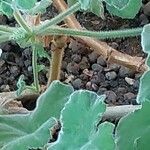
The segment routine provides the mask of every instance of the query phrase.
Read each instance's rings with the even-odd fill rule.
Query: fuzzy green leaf
[[[106,6],[107,9],[110,13],[111,14],[118,16],[122,18],[126,18],[133,19],[139,11],[142,5],[142,0],[112,0],[111,2],[108,0],[106,0],[107,5]]]
[[[0,12],[3,14],[7,15],[8,17],[12,16],[13,10],[11,6],[11,4],[12,0],[0,0]]]
[[[150,138],[150,117],[148,117],[150,113],[150,101],[145,101],[144,103],[143,101],[142,108],[138,110],[137,110],[134,112],[121,119],[117,127],[116,131],[116,135],[117,149],[122,150],[148,150],[150,146],[150,142],[148,142]]]
[[[101,124],[100,124],[98,128],[98,130],[94,135],[90,137],[90,141],[81,148],[81,150],[104,150],[102,149],[109,150],[114,150],[115,148],[115,143],[113,138],[112,135],[114,129],[114,125],[111,123],[105,122]]]
[[[29,114],[25,115],[4,115],[0,116],[0,149],[3,150],[26,150],[33,147],[37,148],[38,147],[42,147],[47,143],[50,138],[50,128],[56,123],[55,119],[50,118],[55,117],[59,118],[60,112],[64,105],[68,99],[69,96],[73,91],[72,87],[62,84],[58,81],[54,81],[48,89],[39,97],[37,101],[37,105],[35,110]]]
[[[59,137],[57,141],[49,146],[49,150],[57,150],[61,149],[68,150],[82,149],[82,147],[88,143],[90,143],[97,148],[96,150],[100,148],[101,147],[105,146],[111,142],[111,146],[113,147],[114,145],[110,139],[112,138],[112,134],[113,133],[109,132],[112,128],[112,126],[110,127],[111,129],[109,131],[109,126],[107,129],[109,133],[106,136],[109,134],[108,139],[108,141],[103,140],[104,143],[100,143],[104,145],[99,146],[99,142],[101,142],[97,139],[101,139],[101,136],[105,136],[104,135],[103,131],[99,136],[98,133],[102,131],[99,127],[98,132],[96,126],[99,120],[102,116],[106,108],[107,107],[103,104],[104,96],[99,96],[92,92],[83,90],[80,90],[75,92],[71,95],[69,100],[62,111],[61,114],[60,120],[62,124],[62,129],[61,129]],[[113,148],[110,149],[113,150]],[[69,140],[69,145],[68,143]]]
[[[142,76],[140,80],[140,84],[139,91],[137,97],[137,102],[140,103],[144,102],[147,98],[150,102],[150,71],[146,71],[148,72],[145,72]]]
[[[30,9],[34,7],[36,2],[38,1],[36,0],[16,0],[16,5],[21,8],[24,9]]]
[[[46,8],[49,7],[52,3],[52,1],[50,0],[42,0],[36,4],[32,9],[30,9],[28,13],[32,15],[38,14],[42,14],[46,12]]]
[[[38,43],[40,44],[37,44],[36,48],[37,46],[37,49],[38,57],[43,58],[47,58],[50,62],[51,59],[49,55],[44,49],[42,45],[43,44]]]
[[[141,42],[144,53],[145,52],[150,54],[150,24],[148,24],[143,27],[143,31],[141,35]]]

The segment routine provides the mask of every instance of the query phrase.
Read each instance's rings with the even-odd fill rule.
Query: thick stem
[[[59,23],[65,19],[63,18],[65,18],[69,15],[70,15],[75,12],[79,10],[80,8],[80,3],[77,2],[77,3],[72,6],[65,11],[61,13],[60,14],[49,21],[47,21],[44,23],[40,25],[35,29],[35,33],[39,34],[46,30],[49,26],[55,25]]]
[[[132,37],[140,35],[143,29],[144,28],[137,28],[120,30],[104,31],[97,32],[95,31],[82,30],[66,28],[54,27],[49,27],[49,29],[48,29],[42,33],[40,34],[43,35],[60,35],[75,36],[77,37],[82,36],[91,37],[99,39],[106,39],[119,38]]]
[[[35,45],[33,46],[32,55],[32,63],[33,71],[34,81],[34,85],[36,89],[37,92],[39,92],[39,86],[38,73],[37,59],[37,50]]]
[[[19,25],[29,33],[32,33],[32,30],[30,28],[27,24],[25,20],[22,16],[18,10],[16,10],[16,12],[15,10],[13,14],[15,19]]]
[[[53,49],[52,54],[51,65],[49,73],[48,83],[47,84],[47,88],[51,83],[51,82],[55,80],[59,80],[60,78],[60,73],[62,60],[64,52],[64,48],[60,49],[59,48],[54,50]]]

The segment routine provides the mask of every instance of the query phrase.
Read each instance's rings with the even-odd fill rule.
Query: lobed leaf
[[[102,101],[106,98],[103,96],[99,96],[92,92],[83,90],[80,90],[75,92],[71,95],[69,100],[66,104],[64,108],[61,113],[60,120],[62,124],[62,128],[60,132],[58,140],[54,143],[50,145],[48,149],[51,150],[57,150],[62,149],[69,150],[82,149],[93,147],[97,150],[105,146],[107,147],[107,143],[108,145],[110,150],[113,150],[114,146],[113,138],[112,135],[112,131],[113,125],[111,124],[102,124],[98,129],[96,126],[99,120],[104,112],[106,108],[106,107]],[[107,128],[109,133],[105,134],[105,132]],[[108,138],[108,141],[106,141],[106,138]],[[102,140],[103,136],[105,138]],[[69,145],[68,143],[69,140]]]
[[[148,53],[149,55],[150,53],[150,24],[148,24],[144,26],[143,29],[141,36],[141,44],[144,52]]]
[[[148,117],[150,113],[150,101],[146,101],[142,103],[142,108],[138,110],[137,110],[130,114],[120,120],[116,130],[116,137],[117,149],[122,150],[135,150],[133,149],[140,150],[148,150],[150,146],[150,143],[148,142],[150,138],[150,117]]]
[[[118,16],[122,18],[126,18],[133,19],[139,11],[142,5],[142,0],[115,0],[109,1],[111,0],[105,0],[107,4],[106,7],[110,14],[112,14]]]
[[[137,97],[137,101],[138,103],[142,103],[146,100],[149,100],[150,102],[150,91],[149,93],[150,89],[150,71],[148,71],[144,73],[141,78],[140,81],[139,91]]]
[[[58,81],[54,81],[51,85],[47,90],[47,91],[40,96],[37,101],[37,105],[34,111],[29,114],[25,115],[0,115],[0,149],[3,150],[26,150],[30,148],[35,148],[42,147],[47,143],[50,138],[51,133],[50,132],[50,128],[56,123],[56,119],[50,117],[54,117],[59,118],[60,112],[64,105],[68,99],[68,97],[73,91],[72,87],[62,84]]]

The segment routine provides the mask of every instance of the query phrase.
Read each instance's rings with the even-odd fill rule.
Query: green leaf
[[[103,4],[101,0],[93,0],[91,1],[90,2],[90,7],[91,13],[92,11],[95,15],[99,16],[104,19],[104,9]]]
[[[52,3],[52,1],[50,0],[42,0],[36,4],[32,9],[30,9],[28,13],[32,15],[38,14],[38,13],[42,14],[46,12],[46,8],[50,6]]]
[[[12,0],[1,0],[0,3],[0,13],[1,11],[3,15],[4,14],[8,16],[9,17],[11,17],[13,12],[13,10],[11,6],[11,4]]]
[[[79,1],[81,5],[81,9],[85,10],[89,9],[90,1],[92,0],[79,0]]]
[[[54,119],[50,117],[55,117],[59,118],[61,110],[68,99],[69,96],[73,91],[72,87],[62,84],[58,81],[54,81],[48,89],[39,97],[37,101],[37,105],[34,111],[29,114],[25,115],[0,115],[0,149],[3,150],[26,150],[30,148],[33,148],[42,147],[49,141],[50,137],[50,128],[56,123],[55,119]]]
[[[107,4],[106,7],[107,9],[110,13],[111,14],[118,16],[122,18],[124,18],[133,19],[139,11],[142,5],[142,0],[112,0],[110,3],[110,0],[105,0]]]
[[[38,57],[43,58],[47,58],[50,62],[51,59],[49,55],[44,49],[42,45],[43,44],[38,43],[40,44],[37,44],[36,48],[37,46],[37,49]]]
[[[98,130],[94,135],[90,137],[91,140],[85,145],[82,147],[82,150],[104,150],[102,149],[109,150],[114,150],[115,148],[115,144],[112,134],[114,129],[114,125],[111,123],[105,122],[101,124],[100,124],[98,128]]]
[[[104,134],[100,128],[99,128],[98,132],[96,126],[99,121],[101,118],[106,108],[106,107],[102,101],[106,98],[103,96],[99,96],[93,92],[88,91],[84,90],[78,90],[80,91],[75,91],[70,97],[69,101],[66,104],[63,110],[62,110],[60,119],[62,126],[58,140],[54,143],[53,143],[49,146],[49,150],[57,150],[61,149],[68,150],[74,150],[82,148],[85,144],[89,143],[93,143],[92,146],[94,146],[98,149],[101,147],[105,146],[111,142],[110,145],[113,146],[114,142],[112,145],[112,132],[109,132],[112,128],[112,126],[107,128],[108,130],[109,133],[104,136]],[[100,143],[104,145],[101,145],[100,147],[98,137],[100,140],[102,135],[104,137],[108,135],[108,141],[102,140],[106,142],[104,143]],[[102,127],[103,125],[99,126],[101,127],[107,129],[104,127]],[[99,136],[98,133],[101,132]],[[111,149],[113,150],[113,148],[109,148]],[[69,140],[69,145],[68,143]],[[95,144],[96,141],[96,146]]]
[[[30,9],[34,7],[36,2],[38,1],[36,0],[16,0],[16,5],[22,9]]]
[[[150,55],[150,24],[148,24],[143,27],[143,31],[141,35],[141,44],[144,52],[149,53]]]
[[[40,72],[45,69],[45,65],[37,65],[37,69],[39,73]]]
[[[148,150],[150,146],[150,142],[148,142],[150,138],[150,117],[148,117],[150,113],[150,101],[146,101],[142,103],[142,108],[133,112],[120,120],[116,130],[116,137],[117,149],[122,150]]]
[[[137,102],[140,103],[144,102],[146,99],[150,101],[150,71],[148,71],[144,73],[141,78],[140,81],[139,91],[137,97]]]
[[[18,82],[17,83],[17,88],[18,88],[16,92],[17,97],[18,96],[22,94],[21,93],[26,89],[26,84],[24,80],[24,75],[21,75],[19,78]]]

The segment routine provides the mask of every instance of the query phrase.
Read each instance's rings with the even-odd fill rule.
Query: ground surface
[[[135,101],[139,85],[139,79],[141,75],[136,73],[129,69],[119,65],[115,64],[108,64],[103,58],[103,57],[98,55],[80,43],[75,40],[71,40],[71,42],[66,49],[64,57],[62,64],[61,81],[66,82],[64,83],[72,84],[75,89],[86,89],[94,91],[100,94],[106,94],[107,96],[106,102],[110,104],[118,105],[127,104],[135,104]],[[24,49],[20,49],[18,45],[11,42],[7,42],[0,45],[0,47],[3,51],[2,55],[0,59],[0,92],[12,90],[16,90],[16,84],[18,79],[21,74],[24,74],[27,84],[32,84],[33,80],[31,61],[31,50],[28,48]],[[90,30],[94,30],[98,31],[102,30],[121,29],[143,26],[145,24],[149,23],[148,15],[143,14],[143,8],[134,20],[127,20],[116,17],[110,16],[106,11],[105,15],[106,19],[103,20],[92,14],[88,13],[83,13],[79,12],[76,16],[82,26]],[[140,37],[133,38],[119,39],[111,40],[107,40],[108,44],[116,49],[133,56],[144,56],[140,44]],[[39,78],[41,84],[45,85],[47,80],[46,71],[41,71]],[[13,26],[14,24],[13,20],[9,20],[5,17],[0,17],[0,24],[8,24]],[[52,7],[48,9],[49,13],[43,17],[50,18],[56,14],[56,10]],[[48,67],[48,62],[45,58],[38,61]]]

